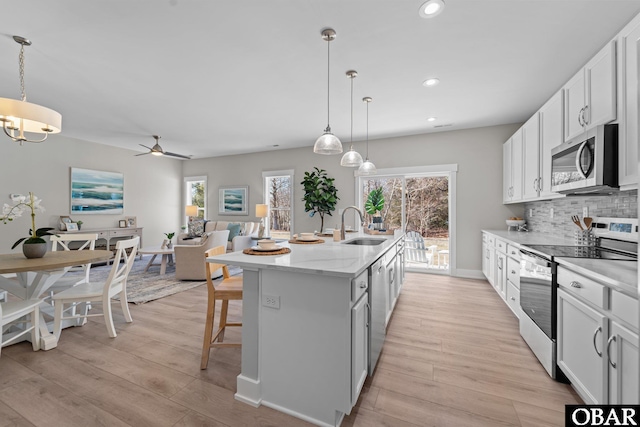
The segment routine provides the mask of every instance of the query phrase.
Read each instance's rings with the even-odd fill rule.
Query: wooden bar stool
[[[227,266],[223,264],[205,262],[206,266],[206,276],[208,292],[208,304],[202,354],[201,365],[201,369],[206,369],[208,365],[210,349],[213,347],[240,347],[242,343],[235,343],[223,342],[225,329],[226,327],[237,326],[242,326],[242,322],[236,323],[227,323],[227,317],[229,300],[242,300],[243,294],[243,281],[242,277],[230,276]],[[224,254],[227,249],[223,246],[218,246],[208,250],[204,253],[205,258],[217,255]],[[219,324],[217,331],[213,333],[214,328],[216,300],[221,300],[222,302]],[[223,281],[216,287],[211,279],[212,273],[221,268],[223,272]]]

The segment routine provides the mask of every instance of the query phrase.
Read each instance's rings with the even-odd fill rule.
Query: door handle
[[[534,191],[537,191],[538,186],[537,188],[537,186],[538,178],[536,178],[533,183],[533,187]]]
[[[616,336],[614,335],[612,335],[608,340],[606,349],[607,357],[608,360],[610,365],[615,369],[616,367],[616,363],[611,360],[610,353],[610,346],[612,342],[616,342]]]
[[[602,327],[599,326],[595,331],[593,337],[593,345],[595,350],[599,357],[602,357],[602,352],[598,351],[596,342],[597,334],[602,331]]]
[[[368,328],[370,323],[370,319],[371,309],[370,305],[367,301],[365,304],[366,310],[367,308],[366,321],[366,327]]]
[[[583,115],[582,113],[583,121],[583,122],[585,126],[589,124],[590,122],[590,109],[588,105],[586,105],[583,109]]]

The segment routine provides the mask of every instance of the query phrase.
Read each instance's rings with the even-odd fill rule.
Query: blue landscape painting
[[[245,215],[248,213],[247,208],[247,187],[240,187],[238,188],[228,188],[220,189],[220,207],[219,214],[236,215]]]
[[[99,171],[76,168],[71,168],[71,214],[123,214],[123,200],[124,178],[123,173]]]

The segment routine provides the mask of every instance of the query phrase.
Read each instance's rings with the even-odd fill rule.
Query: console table
[[[57,231],[56,234],[65,234],[88,233],[94,233],[98,235],[98,240],[102,239],[106,241],[106,248],[110,250],[111,246],[110,240],[116,238],[140,236],[140,247],[143,247],[142,241],[143,227],[131,227],[121,228],[115,227],[113,228],[83,228],[77,231]]]

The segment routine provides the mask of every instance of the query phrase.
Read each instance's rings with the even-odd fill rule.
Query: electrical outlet
[[[589,208],[587,207],[583,207],[582,213],[583,217],[584,219],[584,217],[588,217],[589,215]]]
[[[554,208],[550,208],[550,216],[549,214],[550,219],[553,219],[554,217]]]
[[[280,297],[271,295],[263,294],[262,297],[262,305],[266,307],[277,309],[281,308],[280,307]]]

